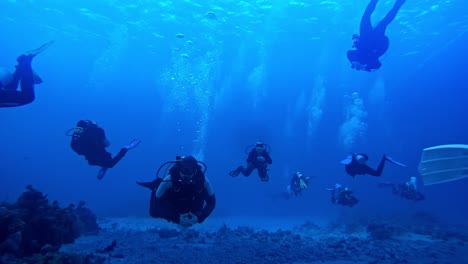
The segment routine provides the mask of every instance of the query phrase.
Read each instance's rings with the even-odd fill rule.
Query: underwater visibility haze
[[[210,181],[216,195],[216,207],[209,218],[281,219],[285,226],[300,225],[307,219],[320,224],[370,217],[407,218],[422,211],[453,226],[467,223],[468,178],[424,187],[418,168],[423,149],[441,144],[468,144],[467,68],[468,2],[460,0],[407,0],[386,30],[390,46],[381,58],[382,68],[371,72],[353,70],[345,54],[352,46],[352,35],[359,32],[360,19],[369,1],[289,1],[271,0],[259,1],[207,0],[203,1],[107,0],[92,1],[4,0],[0,2],[0,66],[14,71],[17,56],[50,41],[54,43],[34,58],[31,66],[44,82],[35,86],[35,102],[19,107],[1,108],[0,199],[13,203],[29,184],[64,205],[82,200],[100,217],[149,217],[148,198],[151,193],[134,182],[153,180],[160,165],[181,155],[191,155],[207,164],[206,176]],[[99,167],[91,166],[70,148],[70,137],[65,134],[81,120],[96,121],[105,131],[110,144],[107,150],[114,155],[134,139],[142,140],[101,181],[96,178]],[[255,171],[248,177],[231,177],[228,172],[245,163],[249,148],[257,142],[267,143],[273,163],[268,166],[269,182],[262,182]],[[340,161],[351,152],[367,153],[369,166],[376,168],[384,153],[407,165],[403,167],[387,162],[381,177],[365,175],[349,177]],[[407,201],[378,186],[384,182],[402,183],[411,177],[416,177],[418,189],[426,197],[422,202]],[[352,207],[339,206],[330,202],[330,190],[337,183],[352,188],[360,203]],[[297,197],[278,199],[277,193],[284,192],[296,170],[310,177],[307,190]],[[395,1],[379,0],[372,17],[372,23],[378,23],[392,7]]]

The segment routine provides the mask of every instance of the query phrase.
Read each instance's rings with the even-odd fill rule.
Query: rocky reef
[[[98,236],[94,237],[79,238],[74,244],[67,245],[62,248],[63,252],[78,252],[99,257],[107,264],[140,263],[259,263],[332,263],[336,264],[353,263],[395,264],[406,263],[468,263],[468,241],[465,235],[467,231],[466,227],[456,227],[443,224],[439,222],[427,224],[428,220],[415,215],[410,221],[415,225],[410,225],[403,221],[363,218],[354,223],[352,219],[347,219],[354,231],[342,224],[338,225],[320,226],[310,222],[288,229],[274,228],[265,229],[253,228],[248,225],[233,225],[234,221],[230,219],[231,224],[224,224],[225,219],[211,219],[203,224],[186,229],[159,220],[144,218],[119,218],[107,219],[108,223],[100,222],[102,229]],[[267,227],[269,219],[250,218],[250,222],[260,221]],[[441,230],[453,230],[447,234]],[[428,228],[421,229],[422,224]],[[444,233],[444,236],[434,235]]]
[[[201,225],[196,225],[190,228],[182,228],[163,220],[148,217],[100,218],[98,227],[96,216],[82,202],[61,207],[57,201],[49,202],[47,196],[31,187],[27,186],[26,190],[14,204],[0,203],[0,264],[8,263],[17,264],[94,264],[201,263],[205,264],[210,263],[336,263],[397,264],[404,263],[468,263],[468,230],[466,226],[455,226],[442,223],[429,213],[420,212],[393,219],[366,216],[357,218],[345,217],[321,226],[309,221],[301,225],[287,226],[288,221],[297,221],[292,218],[279,219],[273,218],[248,218],[240,219],[211,217]]]
[[[28,185],[25,192],[12,204],[4,202],[0,204],[0,263],[63,263],[63,258],[80,260],[82,256],[56,254],[63,244],[72,243],[79,237],[86,234],[93,234],[99,231],[99,227],[97,223],[95,214],[81,201],[77,205],[71,204],[65,207],[61,207],[57,201],[49,202],[48,197],[41,192]],[[75,261],[70,262],[71,263],[80,263]]]

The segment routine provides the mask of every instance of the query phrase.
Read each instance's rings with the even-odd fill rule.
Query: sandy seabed
[[[468,244],[465,236],[457,235],[438,238],[428,235],[404,232],[392,232],[391,236],[378,239],[363,228],[358,228],[354,231],[317,225],[317,221],[302,220],[292,224],[291,219],[227,218],[208,218],[205,223],[186,229],[159,219],[131,217],[127,218],[102,218],[98,222],[102,229],[98,234],[81,237],[72,244],[62,246],[60,252],[94,256],[101,259],[103,263],[115,264],[132,263],[270,263],[333,263],[337,264],[360,263],[374,263],[378,264],[395,263],[468,263]],[[465,233],[466,229],[459,232]],[[114,242],[115,247],[110,246]]]

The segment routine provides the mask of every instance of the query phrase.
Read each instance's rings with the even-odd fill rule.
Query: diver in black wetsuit
[[[363,175],[367,174],[378,177],[382,174],[386,160],[402,167],[407,167],[407,166],[397,161],[386,155],[383,156],[376,170],[368,166],[366,163],[369,159],[367,155],[362,153],[351,153],[347,156],[348,157],[340,162],[345,165],[345,169],[348,174],[353,177],[357,175]]]
[[[347,56],[353,67],[357,70],[371,71],[379,69],[381,66],[379,59],[387,50],[389,46],[389,40],[387,36],[385,36],[386,27],[393,21],[402,5],[404,4],[406,0],[396,0],[396,1],[393,7],[382,20],[378,23],[376,27],[373,27],[371,21],[371,16],[376,7],[378,0],[371,0],[368,5],[361,19],[360,28],[360,35],[354,34],[352,38],[354,50],[348,50]]]
[[[34,85],[42,83],[41,78],[34,73],[31,64],[34,57],[41,52],[50,46],[54,42],[49,42],[35,50],[27,52],[19,56],[17,59],[18,64],[14,73],[13,74],[5,72],[0,78],[0,107],[15,107],[28,104],[34,101],[35,97]],[[18,84],[20,84],[20,90],[18,90]]]
[[[177,157],[175,161],[169,161],[160,166],[158,170],[156,179],[151,182],[136,182],[142,186],[148,188],[152,191],[150,199],[150,215],[155,218],[163,218],[170,222],[176,223],[182,226],[189,227],[197,223],[203,223],[207,217],[211,214],[215,207],[216,200],[212,186],[205,176],[206,166],[203,162],[199,162],[192,156],[186,156],[182,157]],[[159,171],[167,164],[174,164],[169,170],[169,174],[163,179],[159,177]],[[205,167],[203,171],[199,163]]]
[[[363,175],[368,174],[374,176],[381,176],[384,168],[385,162],[387,160],[386,155],[383,156],[376,170],[368,166],[366,163],[368,160],[368,155],[361,153],[351,153],[345,160],[340,163],[345,164],[345,169],[348,174],[353,177],[357,175]]]
[[[407,200],[411,200],[415,202],[425,200],[425,196],[420,192],[418,191],[417,186],[417,181],[416,177],[411,177],[410,180],[404,183],[397,184],[391,183],[381,183],[380,182],[379,187],[392,187],[392,193],[396,195],[398,195],[402,198]]]
[[[265,143],[257,142],[254,148],[250,151],[248,156],[246,160],[248,166],[245,168],[242,166],[237,167],[236,169],[230,172],[230,176],[235,177],[241,173],[246,177],[250,175],[254,169],[257,169],[259,176],[263,182],[267,182],[269,179],[267,165],[272,164],[272,160],[268,152],[265,147]]]
[[[340,163],[345,165],[345,169],[348,174],[352,176],[361,175],[368,174],[377,177],[381,175],[386,161],[388,161],[399,166],[404,167],[408,167],[402,163],[397,161],[386,155],[384,155],[380,161],[379,165],[376,170],[368,166],[366,163],[369,159],[368,155],[361,153],[350,153],[346,158],[340,162]]]
[[[331,202],[334,204],[339,204],[339,205],[352,207],[358,203],[359,202],[357,198],[354,195],[352,190],[348,188],[344,188],[340,185],[342,184],[337,183],[334,188],[326,189],[330,191],[331,191]]]
[[[66,134],[72,137],[71,143],[71,147],[77,154],[85,156],[86,159],[89,165],[98,166],[102,167],[97,175],[98,179],[102,179],[109,168],[113,168],[125,155],[129,150],[135,148],[142,141],[138,140],[134,140],[128,145],[123,147],[113,159],[111,153],[107,152],[106,149],[110,144],[106,137],[103,129],[94,122],[89,120],[79,120],[75,128],[69,130]]]

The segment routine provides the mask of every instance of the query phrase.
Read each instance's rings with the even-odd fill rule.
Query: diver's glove
[[[184,227],[190,227],[195,224],[199,223],[198,218],[198,216],[192,213],[185,213],[187,214],[182,214],[180,215],[180,219],[179,224]]]
[[[129,150],[134,148],[140,144],[141,140],[134,139],[129,145],[124,146],[124,149]]]
[[[257,159],[258,162],[263,163],[265,162],[265,158],[262,156],[258,156]]]

